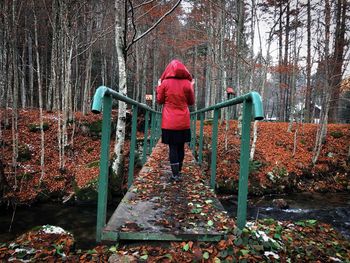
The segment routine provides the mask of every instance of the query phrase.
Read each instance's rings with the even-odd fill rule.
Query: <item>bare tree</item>
[[[35,12],[35,8],[34,0],[32,0],[32,7],[34,19],[34,36],[35,46],[36,62],[37,66],[36,70],[37,74],[38,90],[39,102],[40,120],[41,142],[41,157],[40,161],[41,167],[41,175],[39,180],[39,184],[41,184],[45,174],[45,141],[43,123],[43,107],[42,86],[42,79],[41,72],[40,59],[38,41],[38,28],[37,17]]]
[[[322,79],[323,88],[322,97],[323,102],[322,103],[322,109],[323,109],[321,113],[319,125],[318,125],[314,149],[313,151],[312,164],[315,165],[319,157],[327,132],[328,117],[330,104],[330,87],[329,82],[330,66],[331,68],[329,57],[330,28],[331,14],[330,15],[331,9],[329,0],[325,0],[325,20],[324,24],[325,30],[325,39],[324,41],[325,45],[323,59],[323,63],[319,65],[319,67],[324,76]],[[322,57],[322,54],[319,56]]]

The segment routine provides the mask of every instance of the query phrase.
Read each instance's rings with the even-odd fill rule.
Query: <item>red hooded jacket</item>
[[[162,122],[161,129],[178,130],[190,129],[190,113],[187,105],[194,105],[194,93],[191,82],[192,78],[186,67],[178,60],[172,60],[166,68],[161,77],[161,84],[157,88],[157,102],[160,104],[164,104],[162,114]]]

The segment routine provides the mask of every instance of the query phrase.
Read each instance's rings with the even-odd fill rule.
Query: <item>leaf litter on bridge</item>
[[[200,167],[194,162],[193,157],[189,149],[187,147],[181,178],[179,182],[169,182],[171,174],[169,162],[167,161],[168,151],[166,145],[158,144],[145,165],[144,172],[141,171],[134,181],[132,191],[135,195],[127,202],[132,203],[147,201],[154,203],[154,209],[161,208],[163,216],[157,220],[156,225],[160,225],[170,232],[184,231],[194,229],[206,229],[224,233],[235,226],[234,220],[227,216],[221,205],[218,201],[213,191],[209,188],[208,179],[204,177]],[[134,231],[136,226],[129,221],[129,228],[124,225],[122,231]]]

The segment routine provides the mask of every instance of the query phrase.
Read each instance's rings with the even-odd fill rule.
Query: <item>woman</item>
[[[162,122],[161,126],[162,130],[162,142],[169,145],[169,158],[172,172],[171,181],[176,181],[180,180],[180,174],[184,157],[184,146],[185,142],[189,142],[191,138],[190,127],[190,114],[188,106],[194,104],[194,93],[191,81],[192,81],[191,75],[185,66],[178,60],[172,60],[166,68],[161,77],[159,85],[157,88],[157,102],[160,104],[164,104],[162,112]]]

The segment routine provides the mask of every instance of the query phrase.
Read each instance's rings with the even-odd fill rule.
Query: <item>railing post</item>
[[[217,152],[217,148],[218,128],[218,121],[219,109],[215,109],[214,112],[214,116],[212,130],[212,144],[211,164],[211,170],[210,187],[213,189],[215,189],[216,174],[216,166]]]
[[[131,136],[130,149],[129,162],[128,181],[128,187],[129,189],[132,184],[134,175],[134,170],[135,150],[136,140],[137,124],[138,106],[136,105],[133,106],[132,115],[132,127]]]
[[[151,128],[150,143],[149,153],[151,153],[152,150],[154,146],[155,129],[155,121],[156,115],[153,111],[151,114]]]
[[[196,148],[196,126],[197,114],[192,114],[194,115],[193,120],[193,140],[192,149],[193,155],[195,158]]]
[[[199,143],[199,147],[198,160],[199,164],[202,164],[203,147],[203,137],[204,121],[204,113],[200,113],[200,126]]]
[[[146,110],[145,119],[144,137],[143,145],[143,149],[142,164],[145,164],[147,158],[148,144],[148,138],[149,122],[149,112],[150,111]]]
[[[190,147],[193,152],[193,115],[190,115],[190,132],[191,134]]]
[[[100,170],[98,188],[98,198],[97,217],[96,234],[96,238],[97,242],[100,242],[102,237],[102,231],[106,223],[107,198],[108,194],[108,168],[109,158],[110,140],[111,122],[112,96],[103,96],[103,109],[102,132],[101,147]]]
[[[242,133],[240,151],[240,167],[239,182],[238,197],[237,220],[237,224],[240,229],[244,229],[246,222],[247,203],[248,187],[249,163],[250,139],[251,114],[252,108],[252,102],[245,100],[243,103],[243,110],[242,129]]]
[[[161,114],[157,114],[157,121],[156,128],[157,134],[155,144],[156,144],[159,139],[161,135]]]

